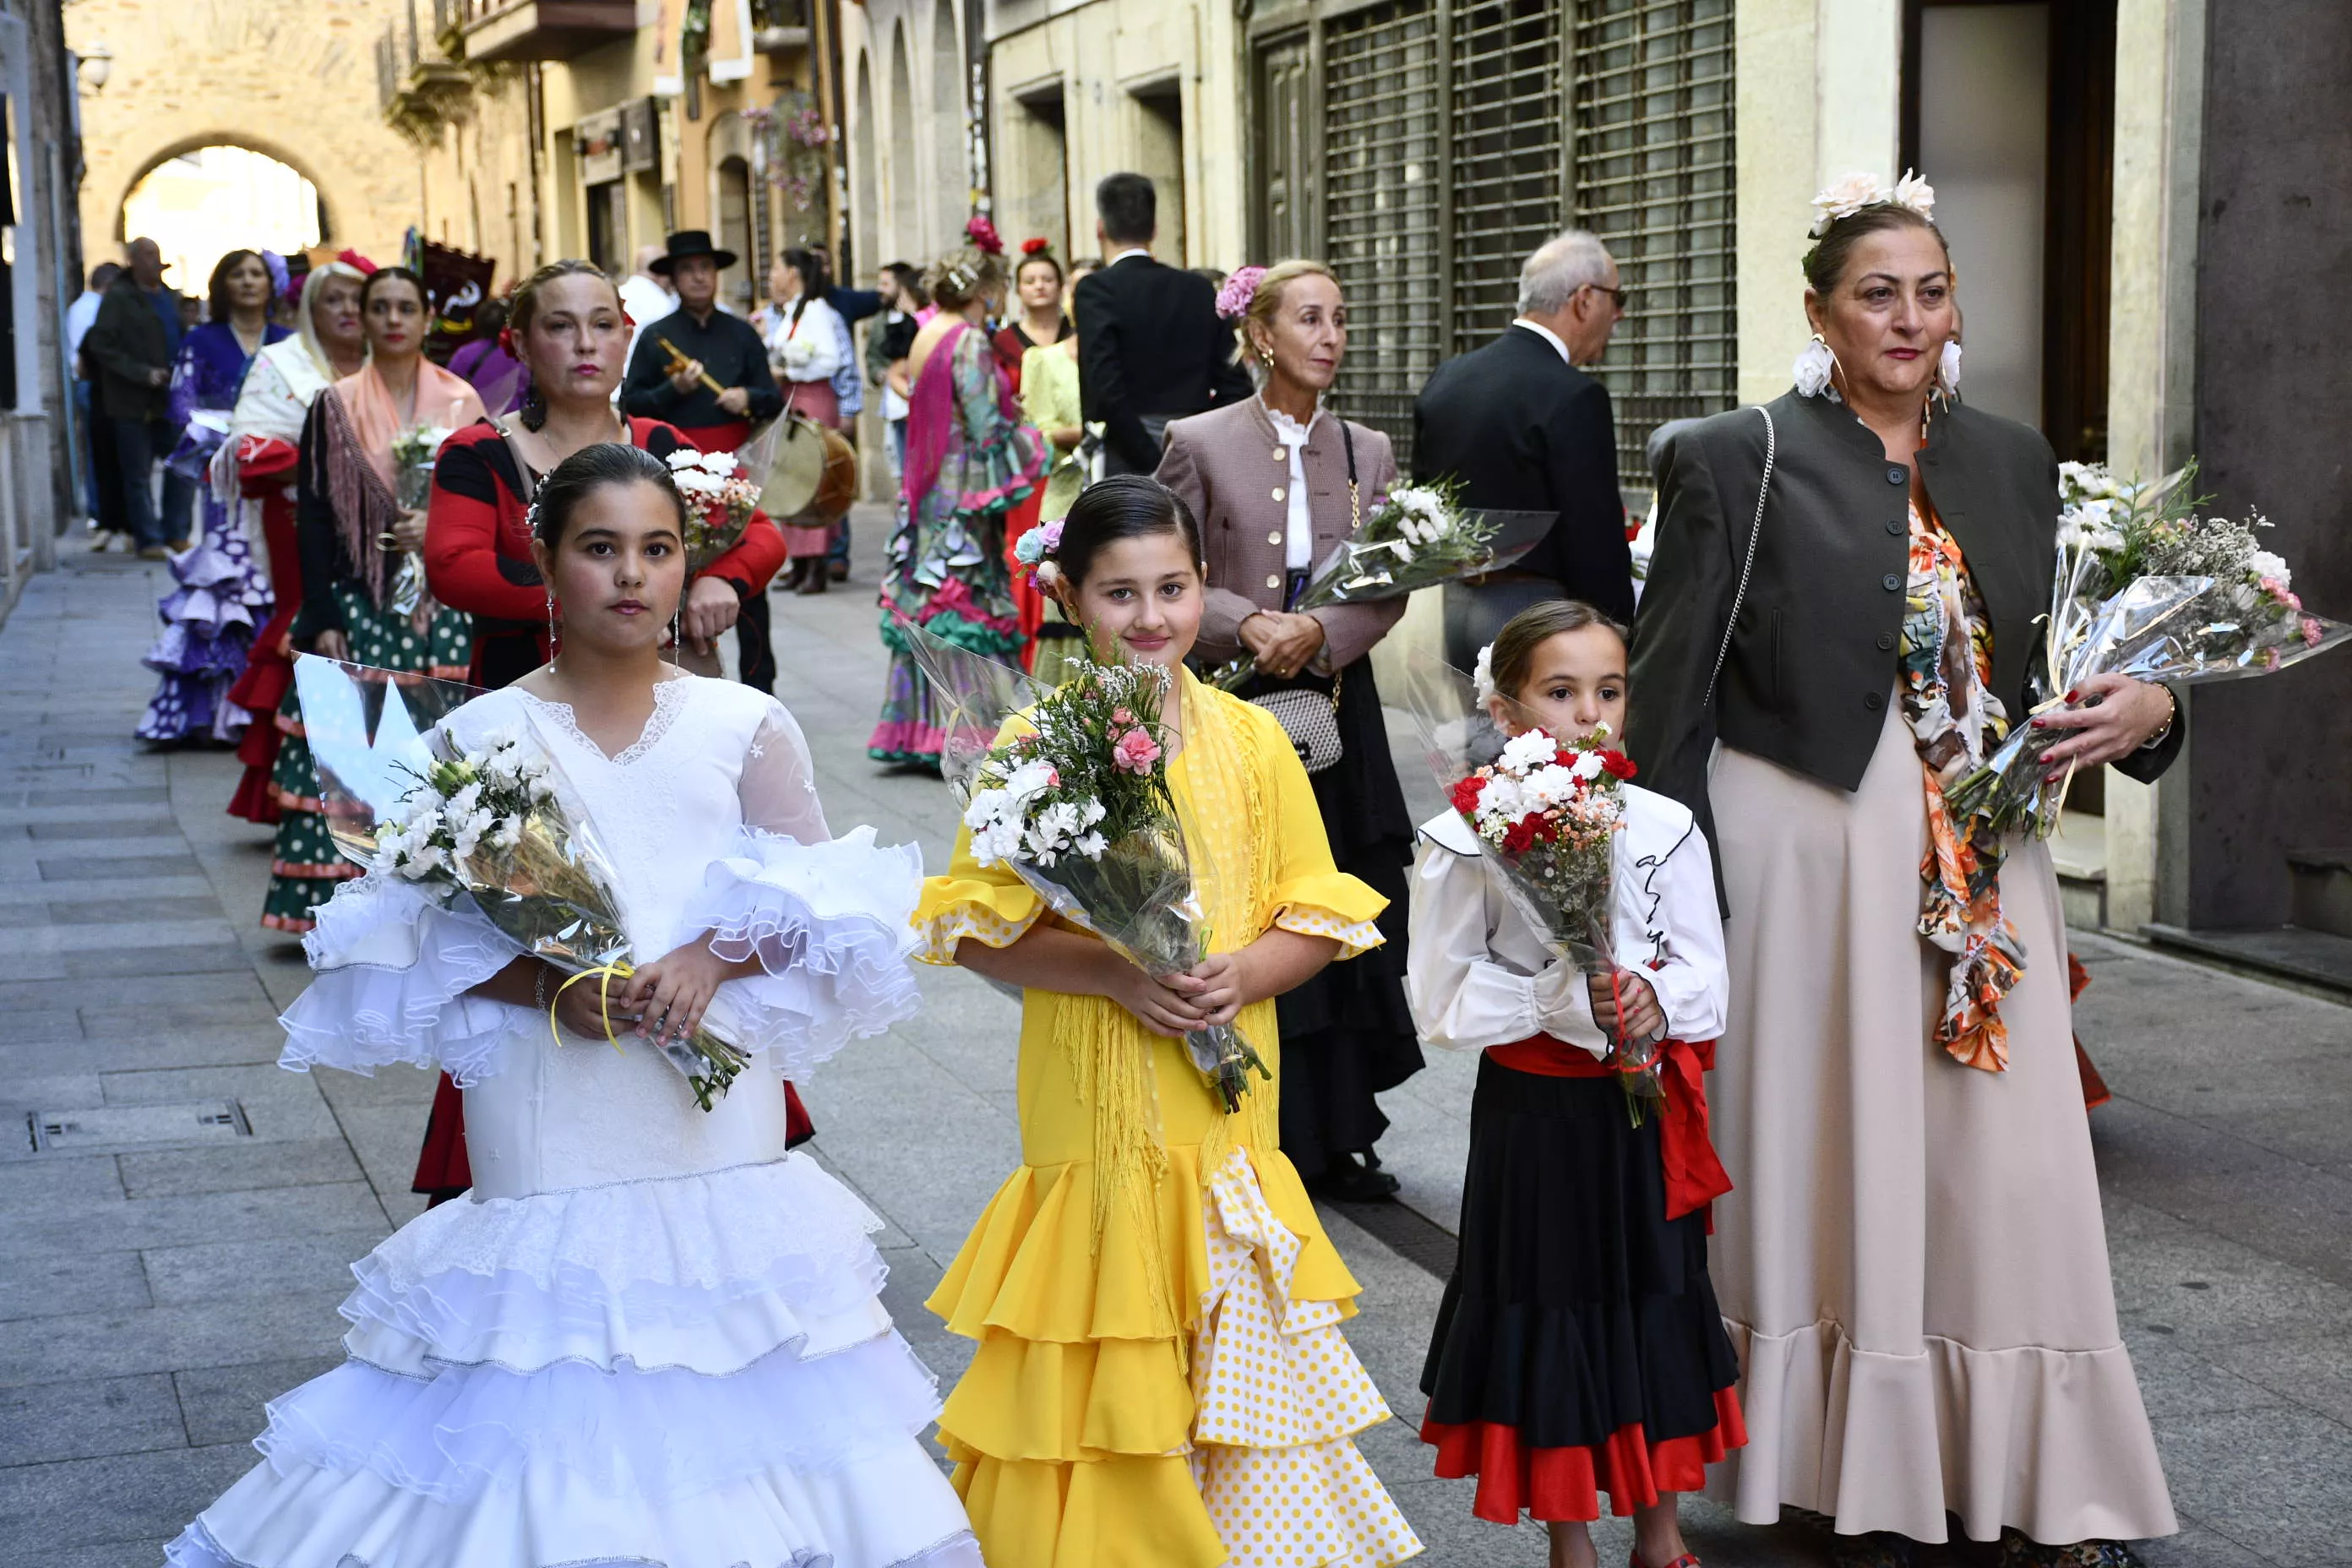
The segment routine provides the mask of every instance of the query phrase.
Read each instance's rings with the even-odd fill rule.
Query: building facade
[[[827,56],[832,11],[797,0],[407,0],[414,17],[395,17],[377,38],[382,118],[405,136],[421,175],[416,223],[429,238],[494,258],[501,285],[560,257],[584,257],[625,276],[638,251],[680,228],[705,228],[740,258],[722,280],[722,301],[744,311],[764,296],[766,264],[785,245],[837,242],[838,188]]]

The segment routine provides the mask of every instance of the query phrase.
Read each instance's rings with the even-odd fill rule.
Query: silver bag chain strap
[[[1756,405],[1767,426],[1767,448],[1755,513],[1730,613],[1701,705],[1701,712],[1711,711],[1714,692],[1726,659],[1749,582],[1776,458],[1777,445],[1775,426],[1769,410],[1760,405]]]

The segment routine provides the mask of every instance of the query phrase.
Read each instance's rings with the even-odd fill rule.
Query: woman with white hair
[[[1536,249],[1522,268],[1516,316],[1492,341],[1436,368],[1415,400],[1412,473],[1415,483],[1456,479],[1463,505],[1487,510],[1544,513],[1555,519],[1544,538],[1514,565],[1444,589],[1444,644],[1449,661],[1465,669],[1512,616],[1534,604],[1562,597],[1589,603],[1620,623],[1632,620],[1634,604],[1623,502],[1618,488],[1613,413],[1608,389],[1581,368],[1600,359],[1627,301],[1617,266],[1599,238],[1571,228]]]
[[[302,287],[295,334],[260,349],[242,384],[223,446],[213,465],[215,491],[236,497],[249,537],[257,517],[268,553],[274,612],[252,640],[243,674],[228,691],[228,700],[257,717],[247,729],[237,752],[245,771],[227,811],[265,826],[277,825],[281,810],[271,782],[283,735],[274,718],[293,679],[289,633],[302,603],[301,571],[293,520],[300,434],[313,399],[334,381],[357,373],[368,357],[359,299],[366,272],[348,260],[337,259],[311,268]]]

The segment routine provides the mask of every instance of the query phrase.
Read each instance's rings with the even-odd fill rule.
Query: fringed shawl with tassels
[[[469,384],[428,361],[419,360],[413,415],[404,421],[395,398],[373,363],[332,384],[320,401],[325,447],[321,465],[345,557],[374,605],[381,607],[390,582],[393,558],[376,542],[401,517],[392,447],[404,432],[423,425],[451,432],[485,417],[480,397]]]
[[[1198,1195],[1166,1192],[1175,1148],[1191,1180],[1221,1168],[1233,1148],[1244,1148],[1286,1226],[1314,1230],[1312,1208],[1278,1146],[1279,1043],[1271,999],[1244,1007],[1236,1024],[1276,1077],[1256,1080],[1239,1110],[1227,1116],[1175,1041],[1151,1034],[1126,1009],[1105,998],[1033,990],[1024,994],[1020,1082],[1024,1167],[1035,1173],[1080,1163],[1091,1166],[1086,1248],[1107,1279],[1139,1265],[1157,1333],[1175,1336],[1194,1313],[1170,1281],[1167,1254],[1200,1246],[1199,1238],[1157,1237],[1171,1208],[1198,1215]],[[1381,941],[1373,921],[1385,901],[1362,882],[1335,870],[1311,789],[1288,739],[1266,712],[1192,679],[1182,677],[1183,744],[1170,774],[1216,952],[1240,949],[1274,926],[1337,939],[1349,958]],[[978,867],[963,831],[948,875],[930,879],[914,921],[924,934],[926,961],[951,964],[961,939],[1008,946],[1040,918],[1055,919],[1006,866]]]

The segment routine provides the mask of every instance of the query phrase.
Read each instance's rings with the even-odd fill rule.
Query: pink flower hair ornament
[[[1030,569],[1036,583],[1042,588],[1053,586],[1062,576],[1055,556],[1063,536],[1064,522],[1057,520],[1034,528],[1024,534],[1014,546],[1014,559]]]
[[[965,226],[965,235],[975,248],[989,256],[1003,255],[1003,244],[991,219],[985,215],[976,215],[970,219]]]
[[[1244,316],[1267,269],[1260,266],[1250,265],[1240,268],[1228,276],[1217,292],[1215,307],[1220,319],[1236,322]]]

